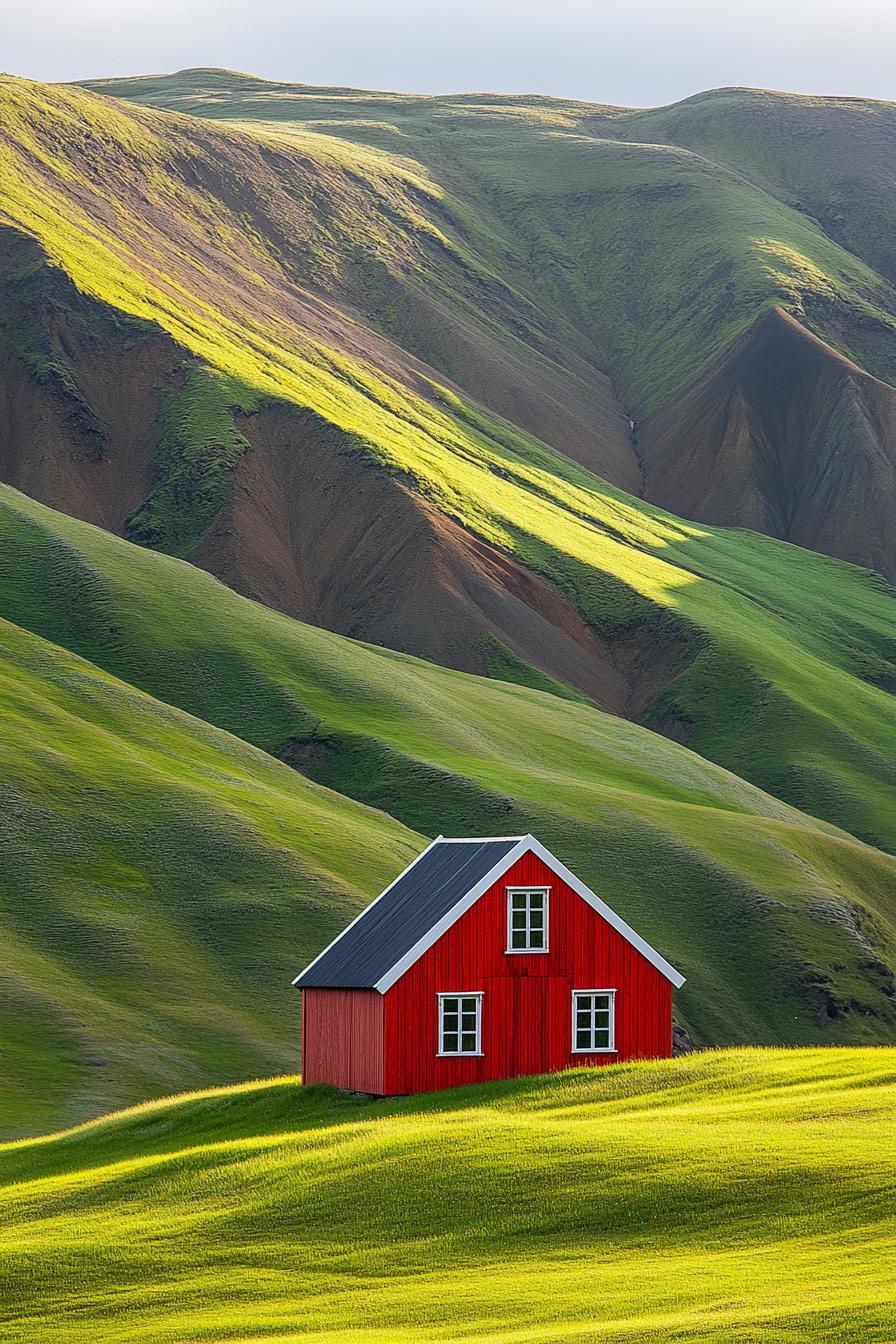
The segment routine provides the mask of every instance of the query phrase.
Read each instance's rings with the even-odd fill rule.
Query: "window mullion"
[[[447,1057],[481,1055],[481,1013],[482,995],[478,993],[453,995],[438,995],[439,1017],[438,1054]],[[464,1048],[465,1037],[472,1041],[472,1048]]]
[[[615,990],[594,991],[574,990],[572,994],[572,1050],[578,1053],[616,1053],[615,1036],[616,1017],[615,1010]]]
[[[521,953],[548,952],[548,925],[549,889],[538,888],[526,889],[507,888],[507,951]]]

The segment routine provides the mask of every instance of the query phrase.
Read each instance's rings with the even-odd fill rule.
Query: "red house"
[[[437,839],[300,974],[294,983],[302,989],[303,1080],[379,1095],[409,1094],[463,1084],[638,1058],[669,1057],[672,1049],[672,993],[685,979],[532,835],[511,838]]]

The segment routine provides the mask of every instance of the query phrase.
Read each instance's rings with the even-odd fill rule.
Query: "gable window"
[[[586,990],[572,992],[572,1032],[574,1053],[588,1053],[611,1052],[615,1051],[615,990]]]
[[[507,953],[532,952],[548,952],[548,942],[549,888],[508,888],[508,922]]]
[[[439,994],[439,1055],[451,1056],[462,1055],[481,1055],[481,1037],[482,993],[464,994]]]

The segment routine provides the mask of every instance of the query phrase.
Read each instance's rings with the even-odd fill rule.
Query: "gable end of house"
[[[447,839],[439,835],[292,983],[300,988],[373,989],[383,996],[524,854],[531,853],[605,920],[677,989],[686,981],[678,971],[530,833],[526,836]]]

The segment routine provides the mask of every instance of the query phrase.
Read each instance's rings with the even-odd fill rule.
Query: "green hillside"
[[[6,975],[16,990],[5,1002],[5,1038],[17,1046],[8,1068],[8,1125],[28,1124],[29,1106],[77,1116],[197,1078],[267,1071],[295,1057],[295,1005],[288,980],[423,842],[413,835],[535,832],[690,977],[676,999],[676,1015],[698,1043],[886,1041],[896,1028],[891,968],[896,961],[896,864],[891,857],[774,799],[664,737],[551,691],[473,677],[306,626],[245,600],[199,570],[64,517],[4,489],[0,525],[0,614],[6,617],[4,776],[14,801],[3,875]]]
[[[263,139],[279,138],[314,155],[321,135],[337,141],[343,158],[351,145],[371,146],[388,161],[410,164],[442,189],[441,210],[456,230],[475,229],[468,242],[477,260],[502,274],[526,274],[544,304],[567,313],[585,339],[598,366],[611,373],[640,419],[681,386],[766,307],[780,303],[884,377],[896,378],[894,266],[885,240],[893,229],[892,152],[896,105],[859,99],[815,99],[745,90],[711,92],[652,113],[544,98],[483,95],[424,97],[274,83],[228,71],[186,70],[172,75],[93,81],[91,90],[238,126]]]
[[[136,516],[142,530],[158,522],[170,536],[175,513],[178,554],[191,554],[208,525],[208,493],[219,499],[239,451],[237,410],[276,404],[312,412],[336,434],[336,453],[377,463],[471,534],[547,580],[621,659],[659,670],[659,684],[638,717],[684,738],[693,749],[794,804],[889,849],[896,847],[892,805],[896,733],[892,696],[882,689],[892,677],[896,619],[884,589],[868,576],[753,536],[690,525],[614,489],[574,461],[422,373],[372,335],[294,284],[300,274],[336,291],[351,270],[348,243],[435,285],[475,284],[490,323],[498,320],[483,296],[521,312],[510,283],[492,281],[471,246],[427,217],[429,208],[448,209],[446,192],[399,160],[315,133],[314,145],[277,142],[84,92],[5,80],[0,164],[7,184],[4,212],[9,222],[32,232],[84,290],[116,309],[160,325],[199,361],[171,409],[177,431],[156,467],[163,481]],[[566,141],[555,123],[563,108],[534,104],[527,113],[486,100],[467,109],[477,134],[487,136],[494,115],[550,140],[556,172],[565,171]],[[274,118],[306,98],[265,89]],[[213,108],[247,109],[239,79]],[[559,294],[522,314],[541,321],[567,299]],[[603,153],[602,145],[575,133],[568,153]],[[854,274],[844,303],[851,304],[865,282]],[[409,100],[412,109],[447,115],[429,101]],[[746,288],[743,315],[756,307],[756,292]],[[350,110],[358,100],[319,97]],[[562,207],[553,196],[548,214],[558,220]],[[685,260],[668,274],[689,277]],[[693,236],[682,220],[674,236]],[[487,215],[473,229],[480,242]],[[676,347],[670,328],[662,349]]]
[[[803,97],[750,90],[715,90],[666,108],[638,112],[547,99],[464,95],[430,98],[276,84],[224,71],[188,70],[174,75],[98,82],[92,88],[219,127],[239,128],[258,142],[267,166],[309,202],[321,229],[312,244],[291,245],[295,227],[274,228],[275,246],[289,276],[411,353],[470,397],[618,485],[692,518],[764,531],[896,577],[896,394],[893,179],[896,107],[872,100]],[[756,383],[744,388],[736,369],[705,386],[706,371],[734,359],[772,311],[794,316],[794,375],[776,390],[782,363],[760,342]],[[652,470],[655,442],[648,426],[696,384],[711,447],[708,459],[690,455],[700,432],[690,413],[676,419],[660,477]],[[836,372],[802,386],[799,349],[811,356],[810,331],[883,382],[873,386],[852,367],[840,392]],[[335,174],[347,171],[366,193],[366,208]],[[371,349],[368,357],[381,369],[395,361]],[[263,238],[269,231],[264,212],[252,222]],[[631,440],[626,433],[629,414],[639,423]],[[441,471],[431,489],[444,500]]]
[[[535,831],[690,977],[676,1010],[698,1044],[860,1043],[894,1039],[896,942],[896,619],[891,591],[878,575],[754,533],[687,522],[638,497],[645,471],[628,420],[662,404],[771,306],[782,306],[883,377],[891,377],[896,296],[870,234],[835,232],[779,185],[787,169],[709,153],[687,108],[640,114],[542,99],[427,99],[275,85],[225,72],[196,71],[87,89],[0,78],[0,387],[12,426],[0,445],[3,478],[111,529],[105,533],[0,486],[0,615],[6,622],[4,785],[13,796],[2,848],[8,1133],[76,1117],[160,1090],[284,1069],[294,1059],[295,1007],[286,980],[430,834]],[[866,481],[858,533],[891,514],[885,473]],[[821,504],[856,512],[859,456]],[[372,624],[373,602],[403,610],[395,627]],[[236,594],[235,587],[309,619],[305,625]],[[573,654],[560,672],[544,651],[564,639]],[[867,450],[885,462],[892,446],[882,430]],[[847,420],[856,376],[841,360]],[[509,646],[530,617],[539,637]]]
[[[617,492],[569,461],[518,435],[512,445],[472,430],[462,448],[401,431],[402,461],[445,493],[443,504],[473,531],[505,547],[554,583],[622,655],[630,638],[659,681],[645,721],[683,733],[692,748],[785,799],[889,850],[896,847],[891,791],[896,779],[896,706],[884,687],[893,675],[896,610],[886,587],[866,573],[751,534],[694,527]],[[49,516],[20,502],[5,514],[17,537],[3,613],[52,639],[57,639],[56,611],[71,620],[69,585],[48,585],[53,570],[39,548],[50,545],[56,563],[78,566],[75,551],[45,535],[58,530],[117,562],[118,544]],[[143,572],[142,611],[157,608],[137,636],[142,644],[162,640],[180,600],[154,591],[160,567],[130,556],[127,583]],[[266,746],[265,726],[246,721],[256,711],[244,700],[237,722],[216,707],[188,697],[184,707]],[[81,652],[93,659],[92,620],[84,621]],[[183,705],[180,694],[152,684],[148,689]],[[130,651],[112,669],[127,677]],[[215,622],[212,639],[223,638]]]
[[[896,1329],[893,1145],[882,1142],[896,1104],[893,1049],[823,1051],[742,1051],[567,1074],[390,1103],[374,1103],[283,1080],[162,1101],[53,1138],[0,1149],[0,1292],[3,1320],[22,1344],[63,1337],[74,1344],[239,1339],[399,1341],[655,1341],[886,1344]]]
[[[892,282],[896,281],[896,256],[893,237],[894,205],[891,188],[894,121],[893,103],[855,97],[826,98],[750,89],[725,89],[699,94],[671,107],[626,115],[625,136],[675,143],[744,173],[755,183],[818,222],[827,234]]]
[[[0,754],[4,816],[0,836],[0,1132],[31,1132],[169,1089],[281,1070],[297,1061],[297,1005],[288,985],[296,970],[378,889],[420,849],[419,839],[393,820],[316,786],[258,750],[140,693],[74,655],[2,621],[0,625]]]

